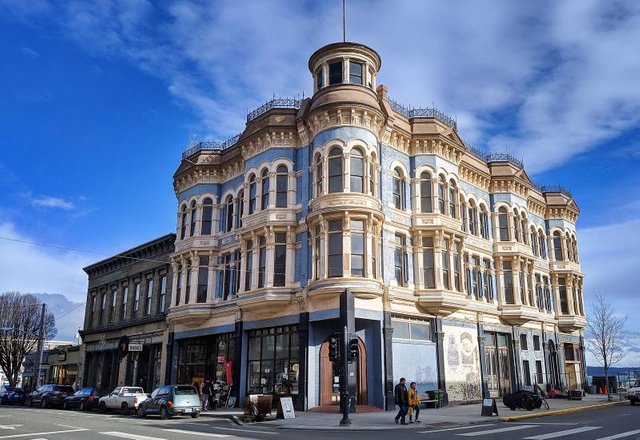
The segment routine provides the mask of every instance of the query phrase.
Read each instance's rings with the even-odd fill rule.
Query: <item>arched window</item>
[[[485,207],[483,206],[482,205],[481,210],[479,217],[479,222],[480,222],[479,226],[480,234],[484,239],[488,239],[489,237],[489,218],[488,213]]]
[[[521,236],[520,224],[519,217],[517,210],[514,208],[513,215],[514,235],[514,240],[519,242],[522,241]]]
[[[244,190],[240,190],[236,199],[236,205],[235,209],[236,213],[236,218],[235,227],[237,228],[241,227],[242,223],[242,217],[244,213]]]
[[[328,166],[329,193],[343,192],[344,188],[343,181],[343,169],[342,150],[336,147],[331,150],[329,155]]]
[[[538,239],[537,234],[534,227],[532,225],[530,232],[530,239],[532,250],[532,252],[534,256],[538,256],[539,255],[538,246]]]
[[[520,221],[521,223],[522,238],[522,242],[527,245],[527,225],[528,223],[527,218],[525,213],[523,213],[522,212]]]
[[[213,207],[213,203],[211,198],[205,198],[203,201],[201,231],[201,235],[210,235],[212,231],[212,221]]]
[[[254,174],[250,174],[252,175],[249,178],[249,215],[253,214],[255,212],[256,208],[256,178]]]
[[[276,172],[276,208],[286,208],[288,204],[288,168],[284,165],[278,165]]]
[[[456,213],[456,195],[457,193],[456,188],[456,184],[454,180],[450,180],[449,187],[448,195],[449,203],[449,215],[453,218],[457,218]]]
[[[190,208],[191,213],[190,236],[194,236],[195,234],[197,218],[197,211],[196,202],[192,201]]]
[[[445,179],[443,175],[439,175],[438,180],[438,200],[439,212],[444,215],[446,215],[445,206],[445,189],[446,183]]]
[[[538,236],[539,242],[539,246],[540,256],[545,259],[547,258],[547,255],[545,235],[543,231],[539,231],[539,238]]]
[[[574,261],[573,254],[573,247],[571,238],[567,232],[565,239],[565,241],[567,249],[567,254],[568,260],[573,262]]]
[[[393,201],[395,209],[405,210],[405,196],[404,181],[402,171],[398,168],[393,169]]]
[[[180,223],[181,229],[180,236],[180,240],[185,239],[186,235],[187,219],[187,210],[186,205],[182,205],[181,210]]]
[[[261,173],[261,209],[264,210],[269,207],[269,199],[270,183],[269,172],[267,168],[264,168]]]
[[[468,215],[466,204],[464,197],[461,197],[459,203],[460,203],[461,219],[461,226],[463,231],[467,232],[468,230],[468,219],[467,215]]]
[[[572,237],[572,243],[574,258],[574,262],[579,263],[578,251],[577,246],[577,239],[574,237]]]
[[[315,183],[316,192],[315,196],[318,197],[322,195],[323,191],[323,167],[322,156],[318,153],[315,157],[315,179],[316,185]]]
[[[565,258],[563,258],[562,247],[562,239],[561,235],[559,231],[555,231],[553,234],[554,259],[557,261],[561,261]]]
[[[469,214],[468,213],[469,219],[469,232],[474,235],[478,235],[478,210],[476,206],[474,201],[470,201],[468,210]]]
[[[369,176],[370,194],[375,197],[375,182],[376,164],[376,160],[375,155],[372,155],[370,160],[369,167]]]
[[[234,207],[234,202],[233,198],[230,194],[225,201],[226,219],[225,228],[225,232],[227,232],[231,231],[233,227]]]
[[[362,152],[356,148],[352,148],[350,154],[350,192],[356,192],[361,193],[365,192],[364,179],[364,158]]]
[[[498,212],[498,219],[499,235],[500,241],[509,241],[509,233],[508,218],[508,214],[506,208],[501,207]]]
[[[431,177],[428,172],[423,172],[420,176],[420,211],[423,213],[429,213],[433,212],[432,199],[432,186]]]

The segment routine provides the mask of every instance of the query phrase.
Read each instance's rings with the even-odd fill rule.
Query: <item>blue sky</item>
[[[83,266],[176,229],[172,177],[190,135],[226,139],[242,131],[247,112],[273,96],[309,96],[313,88],[307,66],[308,55],[324,44],[341,40],[341,1],[214,1],[200,2],[94,1],[0,0],[0,291],[62,293],[72,302],[84,302],[86,282]],[[379,52],[383,62],[378,82],[388,85],[390,96],[408,106],[436,106],[457,119],[460,135],[475,146],[499,152],[507,151],[524,160],[528,174],[540,184],[562,184],[572,191],[582,211],[578,224],[580,252],[586,279],[586,302],[597,290],[607,295],[620,311],[638,317],[640,199],[640,55],[640,3],[632,1],[466,2],[458,1],[348,1],[347,39],[367,44]],[[626,363],[640,364],[640,324],[634,318],[627,325],[634,342]],[[31,245],[11,240],[53,244],[60,248]]]

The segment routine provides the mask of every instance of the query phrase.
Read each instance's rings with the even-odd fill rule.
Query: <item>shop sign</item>
[[[131,342],[128,345],[128,351],[133,352],[141,352],[143,349],[143,343]]]

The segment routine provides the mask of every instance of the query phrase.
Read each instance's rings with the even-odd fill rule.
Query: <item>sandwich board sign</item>
[[[486,398],[488,399],[483,399],[482,409],[481,412],[481,416],[498,416],[498,410],[496,404],[495,399],[491,398]]]
[[[291,419],[295,419],[295,412],[293,404],[291,397],[280,397],[280,403],[277,414],[277,418]]]

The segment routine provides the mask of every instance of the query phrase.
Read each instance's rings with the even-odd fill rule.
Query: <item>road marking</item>
[[[637,430],[625,432],[610,436],[601,438],[596,440],[613,440],[630,436],[640,433],[640,429]]]
[[[209,437],[224,438],[231,437],[229,436],[231,435],[200,432],[186,430],[176,429],[162,429],[165,431],[181,434],[183,434],[194,435],[198,437],[202,436]]]
[[[457,434],[459,436],[477,436],[497,433],[511,431],[526,429],[536,427],[536,425],[519,425],[517,426],[513,426],[502,428],[487,430],[467,433]]]
[[[258,433],[260,434],[275,435],[279,433],[274,432],[265,431],[253,430],[242,429],[232,428],[216,427],[212,429],[221,430],[223,430],[238,431],[246,433]]]
[[[418,431],[418,433],[426,433],[441,432],[457,430],[470,429],[485,427],[494,426],[497,424],[495,423],[488,423],[490,424],[485,424],[471,425],[459,427],[448,428],[436,429],[432,430]]]
[[[40,432],[21,434],[17,434],[2,436],[0,436],[0,439],[16,438],[43,435],[53,435],[58,434],[75,432],[90,431],[90,429],[80,428],[79,429],[67,430],[60,431]]]
[[[21,424],[14,424],[10,425],[0,425],[0,429],[13,430],[15,430],[17,426],[18,427],[24,426]]]
[[[586,426],[584,427],[576,428],[562,431],[534,436],[526,437],[525,440],[544,440],[566,436],[578,433],[590,431],[598,429],[601,429],[601,427],[593,426]]]
[[[108,432],[100,432],[99,434],[128,439],[137,440],[167,440],[162,438],[146,436],[133,434],[129,433],[114,431]]]

